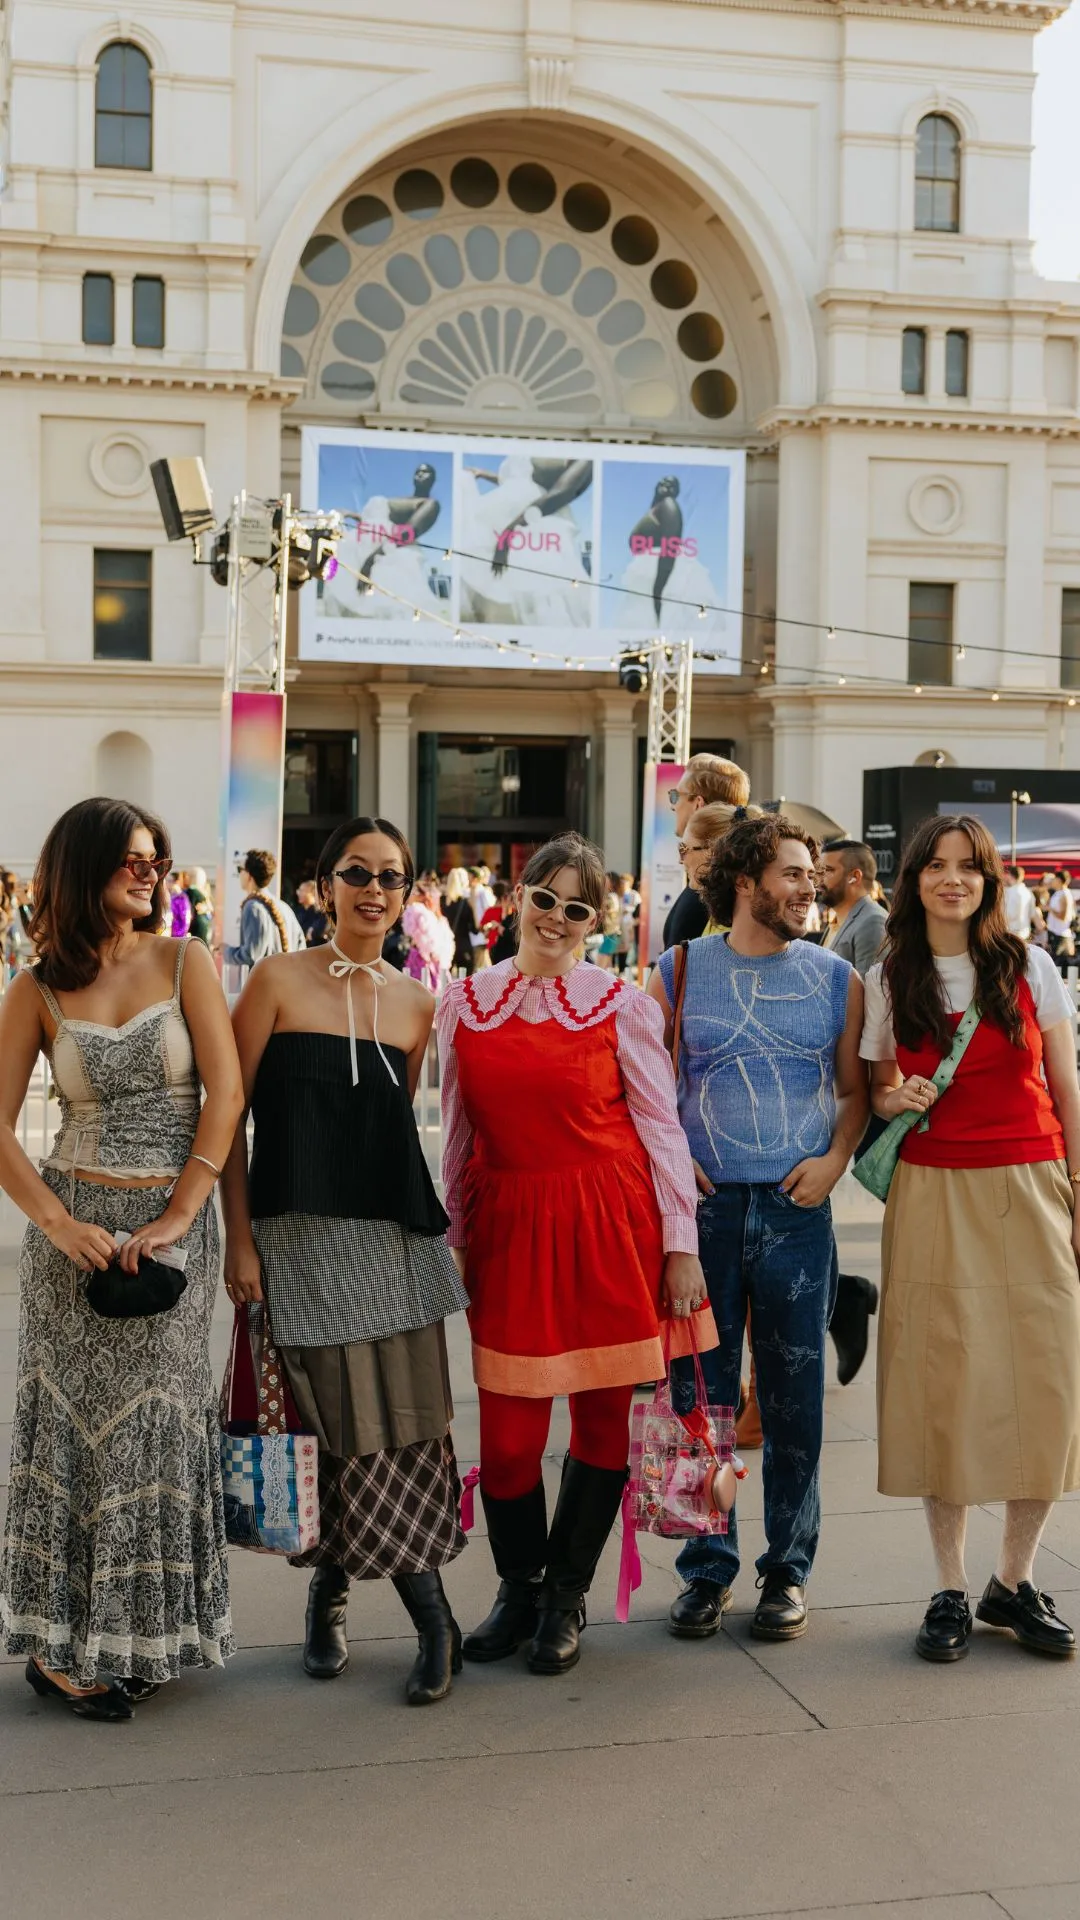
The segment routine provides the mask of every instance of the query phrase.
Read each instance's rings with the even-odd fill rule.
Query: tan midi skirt
[[[1052,1500],[1080,1485],[1080,1281],[1072,1248],[1072,1190],[1062,1161],[993,1168],[941,1169],[899,1163],[885,1213],[882,1249],[883,1286],[878,1335],[879,1492],[895,1496],[934,1496],[961,1506],[1018,1498]]]

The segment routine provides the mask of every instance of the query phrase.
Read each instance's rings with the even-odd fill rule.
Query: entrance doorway
[[[356,814],[357,742],[355,732],[287,730],[284,769],[282,888],[291,899],[300,880],[313,877],[318,854],[333,829]]]
[[[438,734],[420,736],[418,812],[420,864],[446,872],[451,866],[485,864],[509,882],[516,881],[532,849],[554,835],[569,830],[586,831],[586,778],[589,742],[586,738],[555,739]]]

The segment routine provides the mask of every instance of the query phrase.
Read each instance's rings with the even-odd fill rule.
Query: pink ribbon
[[[629,1618],[631,1595],[642,1585],[642,1571],[629,1484],[623,1496],[622,1509],[622,1546],[617,1591],[615,1615],[618,1623],[626,1623]]]
[[[467,1471],[463,1478],[460,1505],[461,1529],[467,1534],[473,1530],[475,1522],[475,1490],[480,1480],[480,1470],[476,1465]]]

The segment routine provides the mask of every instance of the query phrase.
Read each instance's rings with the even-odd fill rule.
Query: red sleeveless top
[[[950,1087],[930,1111],[928,1130],[911,1129],[900,1152],[903,1161],[917,1165],[963,1168],[1017,1165],[1066,1157],[1063,1132],[1042,1074],[1043,1041],[1036,1017],[1034,998],[1025,979],[1019,984],[1019,1004],[1024,1026],[1023,1046],[1015,1048],[1001,1028],[981,1018]],[[916,1050],[896,1044],[896,1061],[905,1079],[916,1073],[930,1079],[941,1063],[941,1051],[929,1038]],[[949,1015],[950,1030],[956,1031],[962,1015]]]

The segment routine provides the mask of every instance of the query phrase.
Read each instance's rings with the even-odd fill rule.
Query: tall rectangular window
[[[165,343],[165,283],[160,277],[136,276],[133,283],[133,342],[136,347],[149,348],[163,348]]]
[[[945,382],[946,394],[953,397],[966,397],[969,389],[969,335],[966,331],[949,329],[946,333],[945,344]]]
[[[1060,686],[1066,689],[1080,688],[1080,588],[1065,588],[1062,593]]]
[[[926,389],[926,334],[925,329],[911,327],[903,329],[902,350],[902,390],[905,394],[922,395]]]
[[[908,680],[910,684],[945,686],[952,685],[954,599],[955,591],[953,584],[911,583],[909,587],[909,621]]]
[[[82,291],[82,339],[85,344],[113,345],[115,333],[115,303],[113,278],[110,274],[88,273],[83,276]]]
[[[151,553],[148,549],[134,550],[94,549],[94,658],[109,660],[149,660],[151,656]]]

